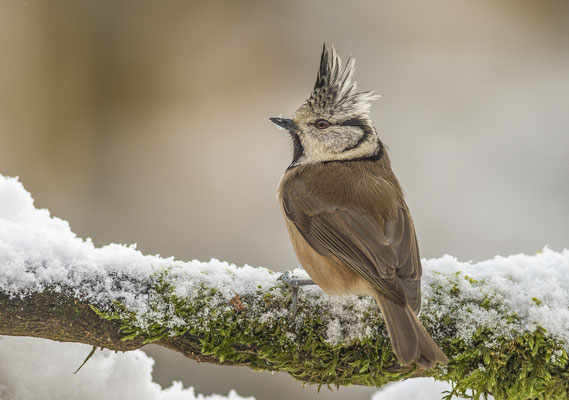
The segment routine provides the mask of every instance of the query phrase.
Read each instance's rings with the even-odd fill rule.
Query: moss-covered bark
[[[491,393],[497,399],[567,399],[569,371],[564,346],[540,327],[531,331],[519,330],[515,315],[503,314],[504,322],[512,322],[512,331],[498,337],[490,326],[480,326],[469,339],[459,336],[455,311],[465,306],[457,285],[452,284],[453,280],[470,278],[457,275],[449,278],[449,285],[433,287],[421,319],[449,357],[450,364],[428,371],[398,365],[392,353],[381,316],[371,302],[369,308],[363,311],[354,309],[352,303],[346,301],[338,311],[338,302],[331,308],[328,297],[317,291],[301,292],[299,313],[294,321],[285,315],[291,298],[289,288],[276,286],[268,290],[251,291],[231,300],[214,288],[197,286],[191,299],[178,297],[175,288],[169,285],[166,270],[163,275],[151,280],[146,289],[151,312],[144,318],[120,302],[96,304],[74,297],[73,291],[46,291],[12,298],[0,292],[0,334],[41,337],[53,340],[79,342],[120,351],[134,350],[149,342],[164,346],[197,360],[222,364],[247,366],[258,370],[285,371],[301,381],[324,385],[361,385],[380,386],[389,382],[417,376],[429,376],[454,382],[456,394],[476,398]],[[330,320],[342,325],[342,315],[357,313],[356,320],[370,328],[357,339],[330,341]],[[456,302],[442,318],[433,311],[444,296],[455,296]],[[500,307],[487,298],[481,306],[501,312]]]

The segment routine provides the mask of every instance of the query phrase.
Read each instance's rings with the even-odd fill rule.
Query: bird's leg
[[[291,271],[285,271],[278,279],[288,286],[292,287],[292,302],[290,307],[289,312],[293,320],[295,318],[298,308],[298,293],[301,286],[312,285],[316,284],[310,279],[306,279],[292,278]]]

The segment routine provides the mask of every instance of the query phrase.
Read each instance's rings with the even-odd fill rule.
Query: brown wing
[[[416,313],[420,307],[420,285],[421,267],[414,230],[406,207],[399,207],[395,220],[387,221],[383,229],[373,217],[363,212],[345,207],[328,205],[325,201],[318,199],[312,192],[311,196],[289,196],[283,194],[283,207],[286,215],[295,225],[308,244],[321,255],[327,256],[334,255],[370,283],[384,296],[400,304],[409,304]]]

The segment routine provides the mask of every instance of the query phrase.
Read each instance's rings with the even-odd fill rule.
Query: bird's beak
[[[274,118],[270,118],[270,121],[277,125],[279,127],[285,129],[289,131],[294,131],[298,130],[293,120],[289,119],[273,117]]]

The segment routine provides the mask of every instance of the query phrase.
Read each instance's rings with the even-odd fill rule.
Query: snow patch
[[[196,394],[193,387],[184,389],[181,382],[174,381],[171,387],[164,389],[152,380],[153,359],[140,350],[123,353],[117,353],[107,350],[97,351],[77,374],[72,374],[91,351],[91,346],[75,343],[60,343],[44,339],[0,336],[0,399],[9,400],[81,399],[86,400],[97,400],[102,399],[115,400],[254,400],[253,397],[242,397],[232,390],[228,396],[215,395],[207,396]]]
[[[407,400],[411,399],[432,400],[439,400],[444,396],[444,392],[450,392],[452,388],[450,384],[446,382],[436,381],[433,378],[415,378],[400,382],[388,384],[384,388],[373,395],[371,400]],[[493,400],[493,396],[489,396],[487,400]],[[453,396],[453,400],[458,399],[457,397]]]

